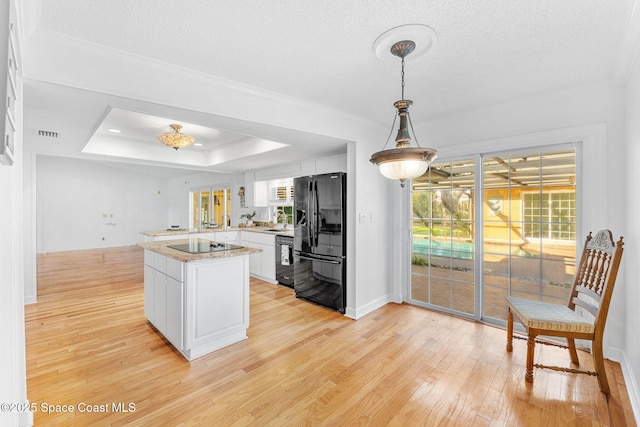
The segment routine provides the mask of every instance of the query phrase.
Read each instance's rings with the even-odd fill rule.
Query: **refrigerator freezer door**
[[[332,259],[327,257],[319,258],[312,255],[300,254],[294,255],[294,272],[295,282],[294,286],[296,297],[304,299],[336,310],[341,313],[345,313],[346,294],[344,284],[344,260],[340,258],[334,258]]]

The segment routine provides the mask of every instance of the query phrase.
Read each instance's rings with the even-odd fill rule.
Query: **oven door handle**
[[[317,261],[325,263],[336,264],[341,264],[341,262],[339,261],[331,260],[327,260],[320,258],[311,257],[302,255],[295,255],[300,258],[313,261]]]

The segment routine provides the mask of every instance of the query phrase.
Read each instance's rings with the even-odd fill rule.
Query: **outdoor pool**
[[[413,253],[416,254],[438,256],[472,260],[474,255],[475,245],[473,242],[454,242],[445,240],[441,241],[428,239],[413,239]],[[532,254],[516,246],[511,247],[511,255],[522,256],[532,256]],[[493,250],[490,249],[490,253],[503,254],[505,249],[504,245],[493,245]],[[486,245],[484,250],[487,251]]]
[[[474,243],[470,242],[437,241],[429,239],[413,239],[413,253],[416,254],[431,255],[456,258],[465,259],[473,259]]]

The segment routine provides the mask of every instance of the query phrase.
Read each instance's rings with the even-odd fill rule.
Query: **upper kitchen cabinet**
[[[245,203],[247,207],[266,207],[269,205],[270,197],[269,181],[285,178],[293,178],[301,176],[340,172],[347,172],[347,154],[333,156],[305,161],[271,168],[245,172]]]
[[[346,154],[317,159],[301,163],[301,172],[298,176],[307,176],[338,172],[347,172],[347,158]]]
[[[268,206],[268,190],[267,181],[256,181],[254,171],[249,171],[244,173],[245,179],[245,203],[247,207],[264,207]]]
[[[17,15],[14,2],[9,0],[0,0],[0,69],[6,84],[0,82],[0,89],[3,101],[2,117],[0,121],[2,140],[0,147],[0,163],[12,166],[14,158],[15,142],[20,111],[17,107],[18,98],[21,94],[20,87],[18,59]]]

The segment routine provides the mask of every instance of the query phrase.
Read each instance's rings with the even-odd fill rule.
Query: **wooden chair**
[[[525,328],[527,335],[527,354],[525,380],[533,383],[533,368],[546,368],[564,372],[589,374],[597,377],[601,392],[608,394],[609,388],[603,358],[603,335],[611,298],[623,250],[622,236],[615,244],[610,230],[601,230],[592,238],[591,232],[587,237],[567,305],[562,305],[511,297],[507,297],[508,314],[506,351],[512,352],[513,328],[514,315]],[[534,364],[534,348],[536,343],[556,345],[569,349],[570,359],[577,366],[579,362],[574,339],[592,340],[592,353],[596,372]],[[535,339],[540,335],[545,336],[564,337],[568,341],[566,346]],[[575,307],[581,307],[586,313],[577,312]]]

